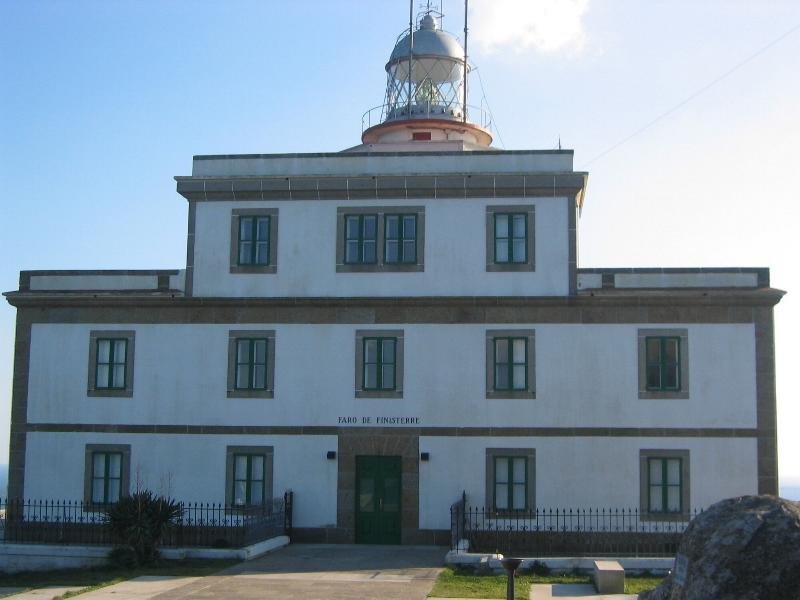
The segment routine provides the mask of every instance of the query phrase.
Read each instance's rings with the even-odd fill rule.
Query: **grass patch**
[[[625,577],[625,594],[635,594],[643,591],[650,590],[658,586],[664,578],[663,576],[638,576],[633,575]]]
[[[505,574],[477,574],[471,569],[446,567],[437,579],[430,596],[445,598],[461,598],[506,599],[507,578]],[[520,598],[528,598],[531,584],[591,584],[592,580],[589,574],[573,574],[540,576],[527,573],[515,577],[515,597]],[[625,594],[633,594],[654,588],[662,581],[663,577],[626,575]]]
[[[126,569],[112,566],[81,569],[60,570],[36,572],[23,572],[12,574],[0,574],[0,587],[6,586],[23,587],[29,590],[43,587],[58,586],[82,587],[79,591],[69,592],[58,598],[66,598],[145,575],[172,576],[200,576],[209,575],[236,564],[241,561],[236,560],[186,559],[173,561],[163,560],[155,566]]]
[[[469,598],[506,599],[507,576],[503,574],[476,574],[471,570],[446,567],[439,576],[430,595],[435,597],[450,598]],[[526,574],[520,574],[515,579],[515,596],[519,598],[528,598],[531,584],[548,583],[590,583],[590,576],[580,575],[554,575],[542,576]]]

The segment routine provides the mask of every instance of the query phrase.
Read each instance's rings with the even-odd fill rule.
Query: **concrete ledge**
[[[88,546],[66,545],[0,543],[0,573],[14,573],[22,571],[43,571],[61,569],[75,569],[106,565],[112,546]],[[242,548],[225,549],[188,547],[184,548],[160,548],[161,555],[168,560],[179,560],[188,558],[207,559],[226,559],[249,560],[288,545],[290,539],[286,536],[279,536]]]
[[[603,561],[614,560],[621,564],[627,574],[637,574],[647,570],[657,575],[665,575],[673,568],[674,558],[668,557],[522,557],[522,563],[520,569],[530,569],[534,561],[545,565],[555,573],[567,573],[575,570],[588,573],[593,572],[595,561]],[[458,566],[478,568],[489,568],[494,571],[500,573],[504,572],[500,564],[503,554],[490,554],[458,552],[450,550],[445,557],[445,563],[449,566]]]

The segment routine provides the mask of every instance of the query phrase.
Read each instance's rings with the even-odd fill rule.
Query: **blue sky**
[[[173,268],[185,265],[186,202],[174,192],[173,176],[190,174],[192,154],[336,151],[359,143],[362,112],[383,101],[385,61],[409,16],[404,0],[273,2],[147,1],[0,1],[0,289],[14,290],[21,269]],[[800,485],[800,439],[790,425],[800,422],[791,373],[800,357],[791,336],[798,331],[798,201],[796,183],[800,133],[800,2],[719,1],[471,0],[470,48],[497,125],[496,145],[511,149],[556,147],[574,148],[576,168],[590,170],[587,200],[580,224],[580,266],[770,266],[773,285],[790,292],[776,309],[780,466],[783,483]],[[0,464],[7,450],[15,312],[7,303],[0,304]],[[444,28],[460,33],[463,3],[446,0]],[[599,159],[593,159],[666,112],[665,117]],[[480,82],[473,76],[471,103],[480,103]],[[685,104],[680,104],[728,72],[725,77]]]

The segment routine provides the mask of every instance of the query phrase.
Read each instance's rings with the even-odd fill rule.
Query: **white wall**
[[[280,496],[289,488],[296,492],[293,519],[296,527],[314,527],[336,523],[336,500],[337,462],[326,459],[326,451],[338,449],[337,436],[255,436],[56,433],[32,432],[27,436],[25,497],[35,499],[61,499],[74,500],[83,498],[85,451],[86,444],[131,444],[131,490],[135,489],[137,484],[186,502],[225,502],[226,446],[273,446],[273,496]]]
[[[448,529],[450,525],[449,507],[466,489],[468,505],[485,507],[485,464],[486,448],[534,448],[536,473],[535,490],[536,505],[541,508],[639,508],[639,450],[644,449],[664,449],[689,450],[690,492],[690,508],[705,508],[722,498],[757,493],[756,439],[712,438],[641,438],[559,437],[537,438],[479,437],[419,437],[420,452],[430,452],[430,461],[420,463],[420,529]]]
[[[225,425],[338,425],[338,416],[419,416],[421,426],[632,427],[756,427],[755,346],[752,324],[673,325],[688,328],[690,396],[688,400],[638,400],[637,329],[653,325],[575,325],[571,324],[441,325],[382,324],[374,328],[404,330],[405,362],[403,399],[354,398],[355,331],[366,325],[340,325],[244,324],[228,325],[165,325],[33,324],[28,403],[29,422]],[[485,330],[497,328],[534,328],[536,333],[536,400],[486,400],[485,395]],[[274,399],[226,398],[228,330],[260,328],[276,330]],[[87,386],[90,330],[132,329],[136,330],[133,398],[87,397]]]
[[[425,243],[424,272],[388,273],[336,273],[336,253],[337,207],[376,206],[376,201],[230,202],[202,202],[197,204],[194,264],[194,296],[278,297],[283,296],[427,296],[568,295],[568,271],[567,202],[565,198],[509,199],[471,199],[465,200],[440,199],[395,201],[384,201],[387,206],[425,206]],[[535,271],[514,273],[486,272],[486,205],[535,205]],[[268,208],[279,209],[277,274],[230,274],[231,212],[234,208]]]

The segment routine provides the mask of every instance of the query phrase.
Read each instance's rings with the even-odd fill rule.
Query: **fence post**
[[[284,533],[291,538],[292,533],[293,509],[293,490],[287,490],[284,495]]]

